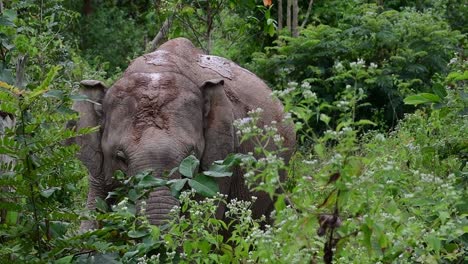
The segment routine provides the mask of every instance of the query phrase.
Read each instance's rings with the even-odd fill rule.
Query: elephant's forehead
[[[120,98],[122,97],[133,96],[137,97],[142,94],[155,93],[159,93],[166,92],[172,90],[177,90],[176,79],[174,75],[170,73],[132,73],[118,80],[116,84],[112,88],[112,92],[115,96]]]
[[[139,139],[144,131],[151,127],[163,130],[169,130],[169,119],[168,112],[165,108],[169,104],[177,99],[182,97],[183,87],[180,82],[184,82],[177,78],[174,74],[162,73],[135,73],[118,81],[112,88],[110,92],[112,95],[109,103],[111,106],[126,106],[126,102],[133,105],[135,108],[132,115],[132,122],[135,133],[134,138]]]

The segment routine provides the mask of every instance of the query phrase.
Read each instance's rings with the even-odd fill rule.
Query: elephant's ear
[[[232,105],[225,93],[224,88],[224,79],[214,79],[204,82],[202,89],[204,100],[203,117],[204,115],[204,128],[205,146],[202,158],[202,167],[206,168],[214,161],[223,159],[230,153],[234,151],[235,143],[235,137],[233,125],[234,118],[232,109]]]
[[[204,100],[204,107],[203,111],[204,121],[204,128],[205,146],[203,155],[201,159],[202,169],[207,169],[214,161],[224,159],[229,153],[233,153],[235,150],[235,134],[233,125],[234,117],[232,103],[225,94],[224,85],[224,81],[220,79],[207,80],[203,85],[202,89]],[[227,195],[229,194],[231,183],[231,177],[218,178],[218,182],[220,193]],[[220,219],[223,217],[225,209],[224,205],[221,203],[215,215]]]
[[[73,124],[68,124],[68,126],[74,125],[77,130],[86,127],[95,127],[101,125],[102,111],[101,103],[106,91],[106,87],[102,82],[94,80],[85,80],[81,82],[80,93],[88,98],[83,101],[76,101],[71,108],[79,113],[79,119]],[[80,150],[78,157],[88,169],[90,174],[90,180],[102,179],[101,175],[102,163],[103,158],[101,148],[101,132],[94,132],[96,133],[87,134],[74,139],[74,143],[80,146]]]

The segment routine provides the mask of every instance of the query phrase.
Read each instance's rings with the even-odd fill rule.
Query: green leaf
[[[449,73],[447,77],[446,78],[447,81],[457,81],[468,80],[468,71],[464,71],[463,74],[458,72],[453,72]]]
[[[443,85],[439,83],[437,83],[432,86],[432,88],[433,92],[438,96],[441,98],[445,98],[447,96],[447,92]]]
[[[6,18],[3,14],[1,17],[0,15],[0,26],[13,26],[15,25],[12,20],[10,20],[7,16]]]
[[[50,221],[50,231],[52,235],[52,237],[57,238],[61,237],[65,235],[70,225],[70,223],[62,221]]]
[[[44,81],[36,88],[29,94],[28,93],[28,98],[29,100],[33,99],[38,96],[47,92],[48,88],[51,84],[58,72],[61,68],[60,66],[54,66],[56,67],[52,67],[50,71],[48,73]]]
[[[226,167],[230,169],[234,166],[235,166],[239,165],[242,161],[244,159],[256,160],[255,159],[253,156],[246,154],[238,153],[232,154],[232,153],[228,155],[221,164],[226,166]],[[215,164],[208,170],[212,170],[219,171],[217,168],[213,167]]]
[[[282,210],[286,208],[286,204],[285,202],[284,195],[279,195],[275,203],[274,204],[274,205],[276,212],[281,212]]]
[[[199,165],[199,161],[195,156],[191,155],[187,157],[181,162],[181,163],[179,167],[179,172],[184,176],[189,178],[193,178],[195,172],[196,172]]]
[[[137,185],[138,187],[143,188],[149,188],[156,187],[165,186],[167,182],[166,180],[154,177],[152,174],[147,174],[147,175],[143,177]]]
[[[175,197],[177,197],[182,189],[185,185],[188,180],[187,178],[183,179],[172,180],[167,183],[170,184],[171,192],[171,194]]]
[[[149,231],[147,230],[133,230],[128,232],[128,236],[131,238],[140,238],[145,236],[149,234]]]
[[[6,213],[6,224],[9,225],[16,225],[18,220],[19,214],[17,211],[13,211],[9,210]]]
[[[377,126],[377,124],[369,120],[365,119],[362,119],[360,120],[356,122],[355,121],[355,125],[368,125]]]
[[[125,179],[126,177],[126,175],[120,170],[116,170],[113,175],[114,177],[114,179],[121,181]]]
[[[362,224],[361,227],[361,229],[363,233],[364,237],[363,241],[368,251],[368,254],[371,255],[372,249],[371,237],[372,233],[372,229],[366,224]]]
[[[79,94],[73,94],[69,96],[70,99],[74,101],[85,101],[89,98],[85,95]]]
[[[232,176],[232,172],[213,171],[209,170],[211,171],[204,171],[203,174],[207,176],[214,177],[228,177]]]
[[[328,125],[331,119],[330,117],[322,113],[321,115],[320,113],[320,120],[327,124]]]
[[[72,263],[73,259],[74,256],[72,254],[71,256],[67,256],[59,259],[54,262],[56,264],[67,264]]]
[[[322,159],[326,158],[325,157],[325,149],[323,145],[321,144],[316,144],[314,147],[314,149],[318,156]]]
[[[64,92],[60,90],[50,90],[43,95],[45,97],[51,97],[61,99],[63,99],[63,96]]]
[[[160,235],[160,228],[158,226],[152,225],[149,227],[151,228],[151,232],[150,232],[152,237],[154,240],[158,240]]]
[[[404,99],[404,103],[410,105],[415,105],[427,103],[437,103],[441,101],[440,97],[434,94],[428,93],[422,93],[410,96],[409,96]]]
[[[387,248],[388,248],[388,239],[387,235],[383,232],[379,234],[379,237],[378,242],[381,249],[383,250]]]
[[[51,188],[50,188],[43,190],[40,192],[41,196],[46,197],[44,198],[49,198],[54,192],[61,189],[60,187],[53,187]]]
[[[428,244],[429,247],[433,249],[436,253],[440,252],[441,246],[441,242],[439,238],[435,235],[433,234],[431,234],[427,236],[426,240]]]
[[[98,197],[96,199],[96,208],[97,210],[102,212],[104,213],[108,212],[109,208],[107,204],[102,198]]]
[[[217,183],[215,179],[210,177],[204,176],[203,174],[199,174],[194,179],[190,179],[188,182],[190,187],[191,187],[198,193],[206,197],[213,197],[218,191],[219,193],[219,188]]]

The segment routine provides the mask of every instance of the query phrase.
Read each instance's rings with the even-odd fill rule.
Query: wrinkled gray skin
[[[76,123],[76,128],[101,125],[101,132],[74,139],[81,148],[79,157],[89,170],[89,191],[87,205],[89,209],[95,209],[95,197],[104,198],[116,185],[112,177],[114,171],[119,169],[131,175],[144,170],[152,169],[158,178],[164,170],[169,170],[177,166],[183,158],[193,153],[201,160],[201,168],[206,169],[213,161],[224,159],[228,153],[245,153],[253,151],[253,144],[246,142],[240,145],[233,126],[233,121],[247,116],[248,111],[258,108],[264,109],[259,126],[277,121],[279,133],[285,138],[284,145],[290,150],[283,153],[283,158],[288,161],[295,143],[295,135],[291,125],[282,123],[284,113],[281,103],[271,98],[269,88],[257,76],[226,59],[214,56],[207,56],[193,46],[189,39],[177,38],[169,41],[161,46],[157,51],[140,57],[134,60],[120,79],[110,89],[106,89],[101,82],[89,80],[82,82],[81,92],[102,106],[86,101],[78,102],[72,107],[80,113],[80,120]],[[271,199],[264,193],[251,193],[244,184],[242,173],[237,169],[233,176],[219,179],[220,193],[227,194],[229,199],[236,198],[249,201],[253,195],[258,197],[252,208],[254,216],[268,215],[273,208]],[[171,196],[168,188],[159,188],[152,192],[147,203],[147,213],[151,223],[159,225],[168,219],[168,214],[171,208],[179,203]],[[216,217],[223,218],[225,206],[219,206]],[[84,222],[81,229],[95,228],[94,223]]]

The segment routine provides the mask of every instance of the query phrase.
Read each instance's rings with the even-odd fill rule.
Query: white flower
[[[380,133],[376,135],[375,138],[377,140],[381,142],[384,142],[386,140],[384,135]]]
[[[277,144],[281,143],[283,140],[283,139],[280,135],[276,134],[275,134],[273,138],[274,142]]]
[[[340,71],[344,69],[344,67],[341,62],[337,61],[334,66],[335,70]]]
[[[310,165],[314,165],[318,163],[318,161],[316,160],[303,160],[302,162],[305,164]]]
[[[357,64],[360,65],[365,65],[365,61],[361,58],[358,58]]]
[[[379,66],[375,63],[371,62],[369,67],[374,69],[378,67]]]
[[[259,114],[263,112],[263,109],[261,108],[257,108],[253,110],[252,110],[247,113],[249,115],[255,114]]]
[[[310,89],[311,87],[310,83],[305,81],[304,81],[301,86],[301,88],[302,88],[306,90]]]
[[[458,59],[459,58],[456,57],[452,58],[448,64],[449,65],[455,64],[458,60]]]
[[[294,81],[290,81],[292,82],[288,82],[288,87],[292,88],[294,90],[298,85],[298,83]]]
[[[305,90],[303,93],[304,98],[309,99],[311,98],[315,100],[317,99],[317,97],[316,93],[312,92],[309,90]]]
[[[365,62],[362,58],[358,58],[357,62],[351,62],[350,65],[351,68],[357,67],[361,67],[365,66]]]

